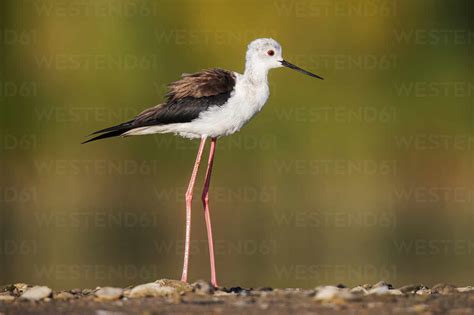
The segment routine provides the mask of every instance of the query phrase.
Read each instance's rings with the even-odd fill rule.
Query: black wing
[[[130,121],[114,126],[94,132],[93,134],[101,134],[84,142],[85,143],[96,140],[112,137],[119,136],[133,129],[150,126],[189,122],[197,118],[201,112],[207,110],[209,106],[220,106],[226,103],[230,97],[235,85],[235,74],[226,70],[215,68],[192,74],[185,74],[181,79],[168,85],[169,91],[166,96],[166,102],[145,110]]]

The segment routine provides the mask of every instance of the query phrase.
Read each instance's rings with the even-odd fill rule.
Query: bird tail
[[[133,128],[131,125],[132,125],[133,121],[129,121],[129,122],[124,123],[97,131],[92,133],[91,135],[100,134],[100,135],[94,137],[83,142],[81,143],[83,144],[94,141],[107,138],[114,137],[122,135]]]

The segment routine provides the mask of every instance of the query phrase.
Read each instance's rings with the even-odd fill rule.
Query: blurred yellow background
[[[0,283],[26,282],[62,288],[137,284],[161,278],[180,278],[184,232],[184,194],[199,143],[165,135],[119,138],[80,145],[88,133],[131,119],[137,112],[161,102],[168,83],[184,74],[215,66],[242,72],[247,43],[258,37],[272,37],[281,43],[285,59],[326,78],[322,82],[284,68],[270,72],[271,95],[263,111],[239,133],[218,141],[210,199],[216,250],[218,281],[225,286],[313,287],[320,284],[362,284],[385,280],[395,284],[448,282],[466,286],[474,281],[473,156],[474,141],[473,126],[473,1],[403,1],[275,0],[261,1],[29,0],[0,2],[1,49],[0,266]],[[201,169],[194,201],[190,279],[210,279],[207,245],[200,195],[204,174]]]

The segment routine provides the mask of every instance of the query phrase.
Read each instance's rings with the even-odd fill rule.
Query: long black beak
[[[284,60],[280,60],[282,61],[279,61],[282,65],[289,68],[305,74],[319,79],[324,80],[323,78],[317,75],[303,69],[299,68],[299,67],[288,62]]]

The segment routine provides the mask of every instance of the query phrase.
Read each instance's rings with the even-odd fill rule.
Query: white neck
[[[264,65],[256,63],[251,60],[247,60],[245,68],[244,76],[247,81],[255,85],[268,84],[268,73],[269,69]]]

